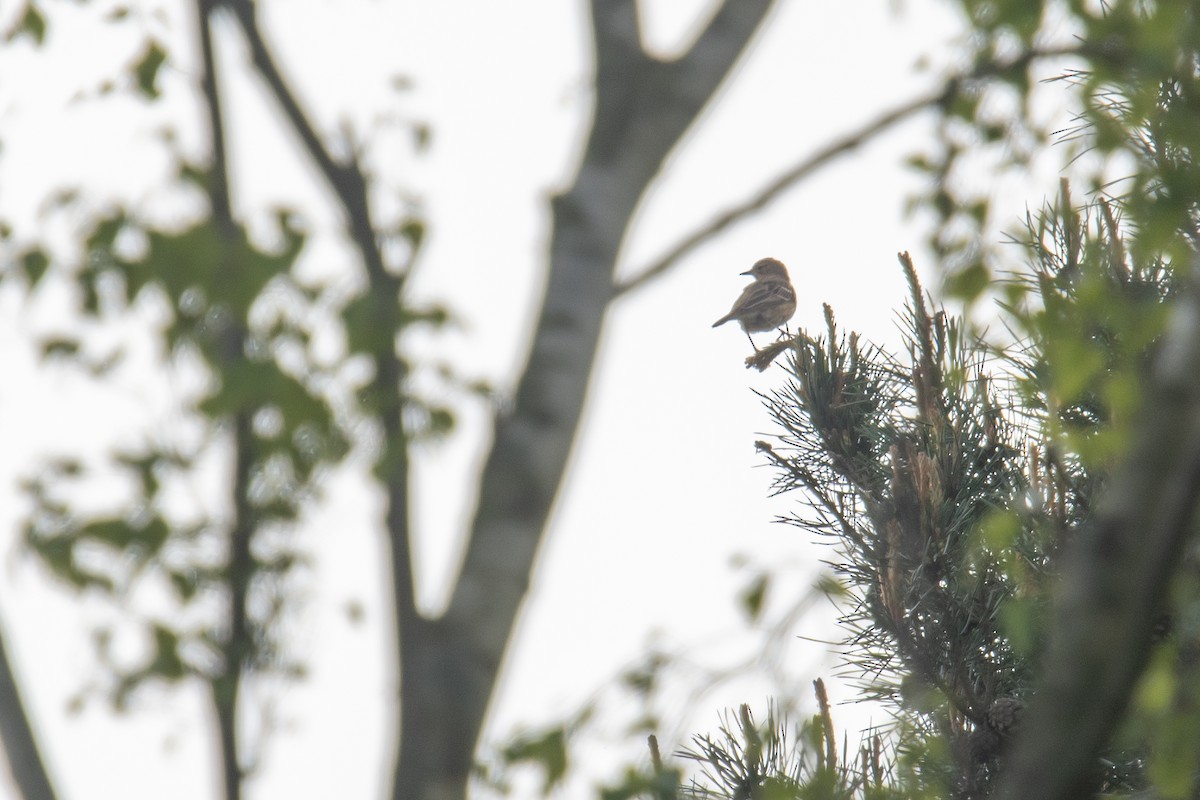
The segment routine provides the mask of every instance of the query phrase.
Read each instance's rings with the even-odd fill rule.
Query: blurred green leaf
[[[134,72],[138,89],[142,95],[151,100],[156,99],[160,94],[157,82],[160,70],[167,58],[167,53],[156,41],[150,40],[142,56],[134,66]]]
[[[1070,335],[1063,335],[1050,339],[1045,346],[1047,360],[1053,371],[1055,391],[1063,404],[1074,402],[1086,391],[1095,385],[1097,379],[1105,369],[1105,352],[1092,343]]]
[[[412,127],[414,142],[414,146],[417,152],[422,152],[428,149],[432,139],[432,129],[427,123],[416,123]]]
[[[400,234],[410,245],[414,252],[420,249],[422,243],[424,238],[426,228],[422,221],[415,219],[408,219],[400,226]]]
[[[436,437],[444,435],[448,433],[453,429],[455,422],[454,414],[449,409],[442,407],[433,407],[428,410],[428,419],[427,428],[425,434],[432,437]]]
[[[628,769],[617,786],[603,788],[600,793],[601,800],[642,800],[642,798],[653,798],[653,800],[672,800],[679,797],[683,779],[682,773],[675,769],[666,769],[656,773]],[[753,794],[757,800],[759,794]],[[706,795],[695,795],[699,798]]]
[[[44,42],[46,31],[46,20],[34,2],[27,2],[25,6],[24,11],[16,25],[8,31],[5,38],[6,42],[11,42],[24,35],[32,39],[36,45],[41,46]]]
[[[742,609],[747,615],[750,621],[757,621],[761,615],[764,608],[764,604],[771,580],[769,574],[763,573],[756,576],[739,594],[739,603]]]
[[[1148,770],[1159,797],[1169,800],[1184,800],[1195,797],[1197,770],[1200,765],[1194,743],[1200,738],[1200,724],[1193,709],[1192,713],[1175,713],[1158,720],[1154,736],[1154,748],[1150,755]]]
[[[1001,509],[995,509],[984,517],[980,524],[979,533],[981,542],[996,553],[1003,553],[1013,547],[1022,532],[1021,521],[1014,512]]]
[[[179,571],[173,570],[168,572],[168,578],[180,599],[186,602],[195,597],[201,585],[200,576],[196,570],[187,570]]]
[[[116,588],[112,580],[107,575],[80,567],[75,556],[75,549],[79,540],[76,535],[69,533],[50,535],[43,535],[31,526],[27,526],[25,532],[25,543],[42,561],[53,575],[79,591],[93,586],[109,594],[114,593]]]
[[[78,534],[80,539],[90,539],[107,544],[117,549],[123,549],[132,543],[135,534],[130,525],[123,519],[106,519],[88,523],[81,527]]]
[[[148,669],[151,674],[169,681],[176,681],[184,677],[186,670],[178,651],[179,643],[179,635],[161,624],[155,624],[153,631],[155,646],[155,654],[153,660]]]
[[[47,462],[47,469],[67,477],[76,477],[82,474],[83,470],[83,464],[76,458],[68,456],[64,457],[55,458]]]
[[[157,467],[161,460],[161,456],[156,453],[139,453],[128,452],[116,454],[116,459],[118,463],[134,472],[139,479],[142,496],[146,499],[151,499],[157,494],[159,483],[156,473]]]
[[[557,727],[539,735],[518,739],[504,748],[503,756],[511,764],[532,763],[541,767],[544,773],[542,791],[547,792],[559,783],[565,775],[568,764],[565,728]]]
[[[1038,603],[1030,599],[1011,598],[1000,607],[998,617],[1002,630],[1015,651],[1026,656],[1034,656],[1041,632],[1041,609]]]
[[[35,288],[47,271],[50,263],[48,256],[39,247],[25,252],[21,257],[22,266],[31,288]]]
[[[986,266],[981,263],[976,263],[964,269],[958,270],[948,275],[945,281],[945,288],[948,295],[968,302],[978,299],[991,285],[992,277]]]
[[[1135,690],[1135,702],[1144,710],[1155,713],[1161,713],[1169,711],[1174,707],[1177,695],[1178,679],[1175,670],[1174,658],[1176,654],[1167,648],[1162,648],[1157,651],[1144,672]]]
[[[63,358],[74,358],[80,353],[81,343],[76,339],[64,337],[54,337],[41,341],[40,346],[40,355],[42,359]]]

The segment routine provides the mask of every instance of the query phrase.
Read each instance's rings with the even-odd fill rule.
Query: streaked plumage
[[[741,274],[754,276],[755,281],[746,287],[727,315],[716,321],[713,328],[732,320],[737,321],[746,333],[769,331],[780,327],[787,323],[795,313],[797,304],[796,293],[790,282],[786,268],[781,262],[773,258],[762,258],[751,269]]]

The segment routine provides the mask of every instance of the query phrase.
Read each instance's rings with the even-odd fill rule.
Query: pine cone
[[[987,727],[981,727],[974,730],[965,740],[966,754],[971,764],[976,765],[984,765],[999,755],[1002,743],[1001,737],[994,731]]]
[[[1013,697],[1000,697],[993,702],[987,713],[988,726],[1003,739],[1008,739],[1018,731],[1024,708],[1024,701]]]

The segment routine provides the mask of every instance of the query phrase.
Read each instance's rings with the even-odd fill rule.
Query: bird
[[[796,294],[783,263],[774,258],[767,257],[757,261],[751,269],[740,274],[753,276],[756,280],[746,287],[728,313],[713,324],[714,328],[732,320],[738,321],[757,353],[757,347],[749,333],[769,331],[785,325],[794,314],[797,306]]]

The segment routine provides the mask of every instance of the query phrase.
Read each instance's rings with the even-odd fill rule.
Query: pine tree
[[[1200,490],[1192,443],[1200,401],[1195,358],[1200,297],[1200,103],[1200,49],[1194,8],[1185,3],[1116,3],[1076,10],[1087,68],[1062,74],[1084,103],[1075,127],[1059,133],[1078,153],[1129,158],[1117,191],[1102,167],[1090,173],[1086,203],[1076,204],[1065,179],[1056,202],[1023,221],[1024,266],[998,276],[978,240],[952,235],[955,224],[975,225],[991,211],[987,198],[973,202],[951,178],[963,147],[953,132],[968,129],[1012,144],[1012,135],[989,130],[980,109],[983,88],[946,106],[944,153],[924,163],[934,180],[928,205],[942,221],[933,242],[959,300],[998,299],[1003,336],[948,313],[927,295],[907,254],[899,256],[910,292],[900,322],[903,346],[898,354],[841,331],[829,306],[821,335],[802,335],[751,364],[763,369],[777,356],[786,378],[762,399],[779,432],[757,446],[776,470],[776,491],[796,495],[799,510],[784,520],[831,545],[829,564],[845,591],[842,650],[848,671],[861,679],[862,697],[884,701],[895,713],[889,736],[863,741],[860,761],[843,758],[831,789],[810,769],[784,797],[967,797],[1195,796],[1200,785],[1200,582],[1194,515]],[[1034,51],[1042,23],[1014,5],[990,9],[980,51],[1009,35]],[[696,752],[711,762],[740,752],[727,743],[700,741]],[[784,772],[800,774],[782,760],[760,773]],[[1028,101],[1029,78],[1012,86]],[[816,763],[819,746],[798,757]]]
[[[1061,381],[1049,374],[1062,355],[1046,356],[1056,340],[1032,335],[1002,351],[968,332],[964,322],[935,307],[924,292],[908,254],[899,256],[911,292],[901,322],[906,350],[901,357],[838,331],[832,310],[826,307],[826,332],[820,337],[799,336],[787,359],[787,383],[763,398],[780,431],[776,441],[757,444],[777,470],[776,490],[803,493],[806,510],[787,521],[829,539],[837,556],[828,561],[848,589],[844,650],[847,662],[863,679],[864,695],[895,704],[899,750],[911,768],[912,789],[950,788],[955,796],[985,795],[1019,722],[1037,668],[1043,612],[1050,597],[1058,557],[1089,514],[1105,480],[1106,446],[1116,408],[1105,396],[1103,377],[1124,375],[1125,361],[1144,359],[1148,344],[1143,336],[1172,290],[1169,275],[1158,258],[1141,267],[1128,263],[1117,222],[1107,205],[1095,221],[1073,210],[1065,186],[1061,204],[1029,224],[1032,269],[1013,296],[1035,295],[1041,311],[1019,315],[1048,333],[1060,327],[1086,331],[1105,364],[1070,396],[1057,394]],[[1104,791],[1119,791],[1143,786],[1141,757],[1114,751],[1105,755]],[[1076,302],[1080,292],[1123,294],[1133,305]],[[1119,318],[1106,318],[1104,308],[1120,309]]]
[[[900,355],[841,331],[829,306],[823,335],[798,334],[786,350],[783,385],[761,397],[779,433],[756,445],[776,470],[775,491],[797,495],[800,510],[783,520],[831,545],[829,564],[844,589],[842,651],[848,671],[861,679],[862,697],[882,701],[894,711],[894,723],[883,738],[874,730],[861,745],[858,759],[825,757],[820,732],[833,729],[828,707],[796,737],[812,746],[787,755],[780,746],[786,726],[774,718],[762,729],[752,728],[745,711],[718,741],[703,737],[687,755],[710,767],[709,784],[773,786],[771,797],[824,796],[990,796],[1042,668],[1047,609],[1054,600],[1061,558],[1091,521],[1129,432],[1126,421],[1140,400],[1137,387],[1150,369],[1178,283],[1163,254],[1133,260],[1117,213],[1108,201],[1076,209],[1065,181],[1057,204],[1026,220],[1027,271],[1009,276],[1003,291],[1010,336],[1004,345],[972,332],[967,323],[935,305],[923,289],[908,253],[899,254],[910,293],[900,321],[904,347]],[[1135,714],[1094,765],[1100,792],[1122,794],[1155,785],[1154,750],[1161,740],[1148,716]],[[1153,637],[1174,675],[1193,660],[1196,640],[1163,611]],[[765,766],[744,758],[754,736],[780,755]]]

